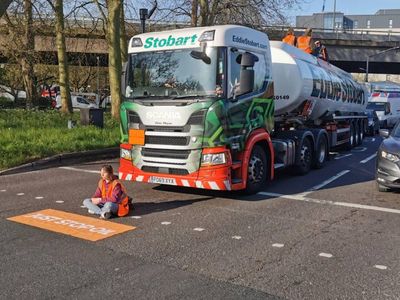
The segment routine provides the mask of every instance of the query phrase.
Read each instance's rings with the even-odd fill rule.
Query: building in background
[[[311,16],[296,16],[296,27],[301,27],[308,28],[306,27],[325,29],[330,30],[334,29],[339,30],[368,30],[391,31],[400,31],[400,9],[382,9],[377,11],[374,15],[345,15],[340,12],[332,13],[334,12],[315,13]]]

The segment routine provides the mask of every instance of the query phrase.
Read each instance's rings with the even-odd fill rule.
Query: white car
[[[75,108],[98,108],[98,105],[95,104],[90,102],[82,96],[76,95],[71,95],[72,107]],[[56,97],[56,107],[57,109],[61,108],[61,97],[62,96],[58,95]]]
[[[367,109],[375,110],[379,119],[380,126],[383,128],[390,128],[394,126],[400,118],[400,92],[377,91],[372,93],[370,98],[368,102]]]

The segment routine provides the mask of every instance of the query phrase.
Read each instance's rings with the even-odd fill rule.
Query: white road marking
[[[7,190],[4,189],[0,190],[0,192],[7,192],[5,191]]]
[[[83,205],[79,206],[82,208],[87,208]]]
[[[45,198],[41,196],[37,196],[37,197],[34,198],[36,199],[41,199]]]
[[[343,155],[339,155],[333,158],[336,160],[337,160],[347,157],[354,155],[352,154],[347,154]]]
[[[334,256],[332,254],[328,253],[320,253],[319,256],[328,258],[332,258]]]
[[[358,152],[356,153],[360,152],[363,152],[367,150],[367,148],[365,147],[356,147],[352,149],[351,152]]]
[[[241,236],[232,236],[232,239],[240,240],[241,238]]]
[[[61,200],[58,200],[54,202],[59,203],[60,203],[60,204],[65,202]]]
[[[130,218],[137,219],[141,219],[143,217],[139,216],[133,216]]]
[[[24,193],[17,193],[17,197],[18,196],[26,195]]]
[[[349,170],[345,170],[341,172],[330,178],[326,180],[320,184],[313,187],[308,190],[309,191],[314,191],[319,189],[327,185],[335,180],[351,171]]]
[[[100,174],[100,171],[92,170],[88,170],[82,169],[71,167],[58,167],[61,169],[69,170],[74,171],[78,171],[82,172],[91,173]]]
[[[374,265],[375,268],[382,270],[386,270],[387,268],[387,266],[381,265]]]
[[[261,192],[258,193],[258,194],[275,197],[279,197],[294,200],[327,205],[331,205],[340,206],[370,210],[385,212],[392,213],[400,214],[400,210],[375,206],[356,204],[354,203],[338,202],[327,200],[323,200],[310,198],[305,196],[305,193],[301,194],[287,195],[275,193]]]
[[[165,221],[160,223],[163,225],[170,225],[171,223],[172,222]]]
[[[376,157],[378,155],[376,153],[372,155],[361,161],[359,162],[363,164]]]
[[[276,243],[272,244],[272,248],[273,247],[281,248],[284,247],[284,244],[279,243]]]
[[[199,231],[200,232],[206,230],[203,228],[196,228],[192,229],[195,231]]]

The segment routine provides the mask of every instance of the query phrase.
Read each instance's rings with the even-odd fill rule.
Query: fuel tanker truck
[[[265,33],[242,26],[225,25],[218,26],[190,28],[141,34],[133,37],[129,44],[129,59],[123,70],[122,88],[124,101],[121,106],[121,134],[119,178],[123,180],[217,190],[245,190],[249,193],[254,193],[262,189],[265,183],[273,179],[275,170],[279,168],[292,168],[297,174],[306,174],[310,169],[323,167],[332,148],[340,146],[350,149],[362,142],[367,120],[364,111],[367,104],[366,89],[345,72],[296,48],[280,42],[270,42]]]

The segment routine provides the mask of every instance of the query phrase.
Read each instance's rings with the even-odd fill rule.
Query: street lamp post
[[[400,50],[400,46],[396,46],[379,52],[371,55],[367,56],[366,65],[365,82],[368,82],[369,66],[369,59],[373,57],[384,53],[393,51]]]

